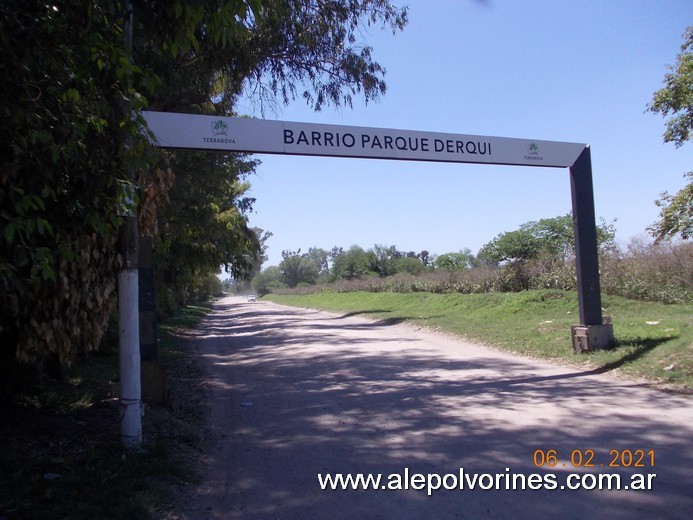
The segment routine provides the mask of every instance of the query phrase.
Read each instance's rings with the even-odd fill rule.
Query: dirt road
[[[204,479],[191,498],[183,515],[189,519],[228,518],[266,519],[347,518],[551,518],[690,518],[693,511],[693,402],[690,397],[664,394],[631,382],[516,357],[442,335],[356,316],[339,315],[226,297],[190,339],[201,354],[211,390],[211,447],[200,466]],[[317,476],[330,473],[383,474],[379,487],[403,489],[353,490],[321,490]],[[651,482],[652,490],[561,490],[573,472],[572,484],[594,485],[601,474],[619,474],[623,485],[631,485],[632,474],[643,474],[643,483]],[[608,467],[612,460],[632,466],[628,453],[633,453],[645,467]],[[441,476],[440,488],[428,496],[427,487],[439,482],[428,474]],[[535,467],[542,457],[541,450],[554,467]],[[477,476],[476,489],[469,489],[475,473],[493,476]],[[518,489],[486,490],[492,484]],[[556,489],[529,489],[543,483]],[[573,467],[590,463],[595,467]]]

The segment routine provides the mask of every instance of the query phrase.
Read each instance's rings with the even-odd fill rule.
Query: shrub
[[[452,293],[517,292],[530,289],[543,289],[563,291],[575,290],[577,286],[574,259],[553,255],[545,255],[531,260],[508,263],[499,267],[484,265],[468,269],[437,270],[416,275],[404,272],[382,278],[374,276],[349,280],[339,280],[328,285],[302,287],[298,290],[283,289],[283,293],[304,294],[327,289],[338,293],[355,291],[411,293],[415,292]],[[613,248],[600,256],[601,286],[604,293],[628,298],[673,303],[687,303],[691,301],[693,282],[693,244],[683,243],[645,244],[635,241],[624,252]]]

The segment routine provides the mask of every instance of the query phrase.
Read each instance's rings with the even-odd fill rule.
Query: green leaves
[[[681,52],[677,57],[677,62],[675,66],[669,68],[670,72],[665,75],[665,87],[655,92],[653,99],[648,106],[648,110],[669,118],[667,122],[664,137],[664,142],[674,142],[676,147],[680,147],[687,141],[691,139],[691,132],[693,128],[693,25],[686,29],[684,36],[684,42],[681,47]]]
[[[658,221],[647,228],[650,233],[657,242],[668,239],[679,237],[684,240],[690,239],[693,235],[693,172],[688,172],[684,177],[688,178],[688,184],[685,186],[674,195],[664,192],[655,203],[660,209],[660,217]]]
[[[544,255],[566,258],[574,253],[574,246],[573,223],[571,213],[567,215],[524,223],[516,230],[502,233],[481,248],[478,254],[478,258],[486,263],[494,265],[506,261],[512,262],[529,260]],[[600,247],[605,247],[613,243],[615,232],[613,226],[602,222],[597,228],[597,240]]]
[[[677,63],[665,77],[665,87],[655,93],[652,101],[648,106],[649,111],[660,113],[665,117],[671,116],[666,123],[664,142],[674,142],[677,148],[692,138],[693,124],[693,25],[686,29],[680,55],[677,56]],[[647,229],[657,242],[678,236],[685,240],[693,236],[693,172],[689,172],[684,176],[689,179],[688,184],[673,196],[664,191],[654,203],[661,208],[659,220]]]

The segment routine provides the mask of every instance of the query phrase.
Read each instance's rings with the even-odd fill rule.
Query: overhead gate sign
[[[587,145],[575,143],[401,130],[291,122],[243,118],[220,117],[158,112],[142,112],[158,143],[162,147],[293,155],[305,155],[442,162],[477,163],[549,167],[571,167]]]
[[[169,148],[294,155],[401,160],[565,168],[570,169],[580,327],[573,327],[573,341],[576,351],[608,346],[613,340],[613,328],[609,320],[602,317],[590,149],[586,144],[524,139],[348,126],[159,112],[142,112],[156,146]]]

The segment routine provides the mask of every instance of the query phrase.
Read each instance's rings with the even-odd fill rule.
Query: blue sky
[[[683,173],[692,169],[691,143],[679,148],[663,143],[664,122],[661,116],[644,111],[654,92],[662,86],[667,64],[674,64],[687,25],[693,25],[693,4],[688,0],[410,0],[409,26],[396,35],[373,28],[362,33],[363,43],[374,48],[374,58],[386,68],[387,93],[375,104],[356,99],[353,107],[313,112],[299,100],[264,117],[280,120],[589,143],[592,151],[596,214],[610,222],[616,218],[617,239],[624,244],[636,236],[646,237],[645,228],[657,219],[658,209],[653,203],[662,191],[677,192],[684,184]],[[501,232],[513,230],[525,222],[567,214],[571,209],[568,171],[563,169],[285,156],[257,155],[262,162],[251,180],[250,196],[257,198],[249,224],[272,232],[265,267],[280,263],[282,250],[314,247],[395,245],[401,250],[441,254],[469,248],[474,252]],[[261,117],[251,103],[242,103],[238,112]]]

